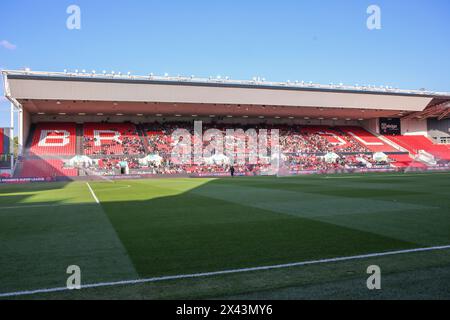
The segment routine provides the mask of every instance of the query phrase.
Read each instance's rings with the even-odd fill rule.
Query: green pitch
[[[89,182],[100,203],[96,203],[86,182],[0,186],[0,294],[35,289],[64,287],[68,276],[65,271],[69,265],[80,265],[83,284],[147,278],[263,266],[415,248],[450,245],[450,174],[384,174],[292,177],[283,178],[266,177],[223,179],[174,179]],[[43,299],[126,298],[148,299],[169,298],[444,298],[450,299],[450,250],[443,250],[282,269],[135,285],[128,285],[35,295],[23,297]],[[377,263],[382,269],[383,289],[377,292],[369,291],[366,286],[366,268]]]

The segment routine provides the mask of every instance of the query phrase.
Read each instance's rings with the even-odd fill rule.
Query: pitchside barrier
[[[96,176],[72,177],[34,177],[12,178],[0,178],[0,184],[14,184],[44,182],[57,182],[80,181],[91,181],[106,180],[114,181],[127,180],[150,179],[173,178],[222,178],[231,176],[229,172],[218,172],[214,173],[194,174],[166,174],[162,175],[158,174],[136,174],[126,175]],[[422,173],[445,172],[450,172],[450,166],[438,166],[434,167],[429,167],[425,169],[421,168],[407,167],[409,168],[365,168],[349,169],[327,170],[290,171],[290,176],[313,175],[355,174],[370,173]],[[235,177],[245,177],[262,176],[253,173],[235,173]],[[278,175],[269,175],[273,177]]]

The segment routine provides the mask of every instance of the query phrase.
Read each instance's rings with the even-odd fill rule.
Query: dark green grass
[[[287,263],[292,262],[397,249],[418,247],[417,244],[331,224],[257,208],[199,195],[203,187],[210,192],[214,187],[214,181],[195,189],[195,193],[187,192],[180,195],[140,202],[137,210],[130,210],[127,202],[106,203],[102,205],[127,250],[139,274],[144,277],[175,274],[202,272],[238,268]]]
[[[0,292],[65,286],[65,267],[75,264],[81,266],[83,283],[123,280],[261,266],[385,251],[450,244],[450,174],[409,174],[403,175],[347,175],[276,178],[268,177],[225,179],[173,179],[108,182],[92,182],[91,186],[102,203],[97,206],[84,182],[64,184],[36,184],[20,186],[0,186]],[[266,271],[263,280],[258,273],[127,287],[94,289],[71,294],[63,293],[39,296],[43,298],[106,298],[169,298],[246,297],[305,298],[309,291],[312,298],[319,298],[323,288],[323,298],[338,298],[368,297],[351,289],[353,281],[367,277],[361,267],[365,261],[336,264],[337,275],[329,274],[327,267],[310,267],[311,273],[298,282],[292,275],[301,273],[302,268],[293,268],[281,271]],[[402,279],[404,270],[413,270],[419,279],[437,279],[447,277],[450,259],[439,259],[444,253],[429,253],[430,261],[425,265],[418,259],[387,257],[382,260],[394,279]],[[402,298],[400,285],[385,298]],[[441,297],[446,291],[442,288],[434,290],[435,297]],[[424,276],[428,268],[437,274]],[[354,270],[347,274],[341,267]],[[155,288],[156,292],[149,293],[148,288]],[[225,283],[231,278],[240,280]],[[404,287],[413,290],[414,284]],[[337,290],[341,284],[345,292]],[[356,271],[351,265],[360,266]],[[329,282],[330,288],[322,287]]]

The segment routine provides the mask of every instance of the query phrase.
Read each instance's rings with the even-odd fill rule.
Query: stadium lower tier
[[[35,177],[48,178],[86,176],[113,176],[125,174],[138,175],[206,175],[229,174],[231,166],[223,159],[218,157],[218,161],[213,161],[199,165],[189,164],[174,164],[169,157],[159,157],[149,161],[149,157],[141,158],[115,156],[111,157],[94,159],[86,157],[74,157],[78,159],[24,159],[20,160],[15,172],[15,177],[28,178]],[[374,154],[342,154],[331,160],[328,155],[319,154],[305,154],[303,155],[283,155],[282,159],[265,163],[234,165],[236,175],[292,175],[309,172],[326,173],[351,171],[357,169],[364,169],[369,170],[378,169],[407,168],[426,169],[427,165],[410,158],[408,154],[392,154],[385,160],[375,159]],[[450,168],[450,161],[440,166]]]
[[[250,152],[248,145],[251,138],[245,135],[249,129],[254,129],[257,134],[267,131],[267,150],[270,151],[272,146],[271,133],[276,129],[279,135],[280,152],[277,156],[281,158],[276,169],[278,173],[293,173],[303,171],[321,171],[360,168],[426,168],[428,163],[415,160],[419,150],[424,150],[435,156],[440,161],[439,165],[446,165],[450,160],[450,147],[441,145],[435,145],[426,137],[412,136],[381,137],[371,133],[361,127],[351,126],[341,127],[286,125],[237,125],[210,123],[202,126],[203,138],[203,150],[213,147],[218,157],[206,159],[202,165],[178,165],[171,160],[171,152],[176,147],[195,144],[194,126],[192,122],[171,122],[162,124],[157,122],[144,124],[120,123],[88,123],[84,124],[66,123],[39,123],[32,126],[27,149],[16,167],[15,177],[49,177],[62,176],[68,177],[92,175],[114,175],[123,173],[126,167],[125,173],[160,174],[202,174],[226,172],[230,169],[224,153],[217,152],[216,146],[222,144],[224,150],[230,146],[230,141],[224,137],[233,129],[231,147],[237,153],[238,140],[246,142],[243,153]],[[237,174],[267,174],[270,166],[273,172],[273,166],[261,161],[255,164],[234,166]]]

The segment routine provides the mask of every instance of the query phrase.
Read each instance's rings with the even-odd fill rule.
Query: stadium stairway
[[[79,155],[83,155],[83,125],[81,124],[77,124],[76,129],[76,154]]]
[[[12,177],[13,176],[15,178],[20,177],[22,173],[23,166],[23,162],[22,160],[18,160],[16,163]]]
[[[145,154],[148,154],[149,152],[149,144],[147,136],[145,132],[146,132],[144,126],[141,124],[137,125],[136,126],[137,130],[143,144],[145,150]]]

